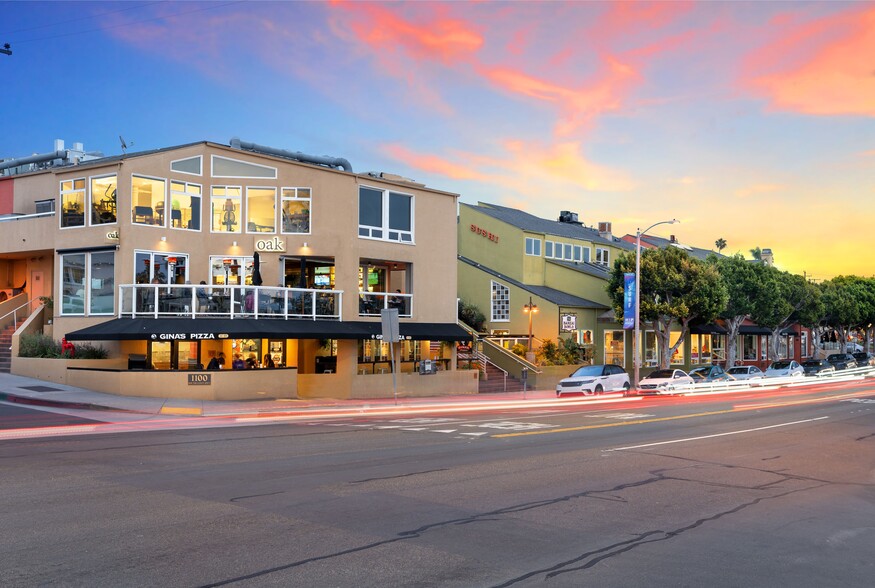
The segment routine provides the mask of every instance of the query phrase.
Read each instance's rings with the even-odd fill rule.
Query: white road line
[[[740,434],[787,426],[828,419],[828,416],[779,424],[756,428],[729,432],[717,434],[695,437],[638,445],[610,449],[609,451],[618,451],[636,449],[676,443],[706,439],[724,436]]]
[[[16,429],[0,431],[0,439],[11,439],[26,438],[43,437],[89,433],[95,431],[98,427],[95,425],[74,425],[68,426],[47,427],[24,429]]]
[[[486,432],[480,432],[476,433],[461,433],[461,435],[470,436],[478,436],[476,437],[489,434]]]
[[[441,430],[433,429],[432,432],[441,433],[453,433],[457,431],[456,429],[445,430]]]

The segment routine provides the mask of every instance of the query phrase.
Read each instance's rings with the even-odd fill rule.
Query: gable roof
[[[476,205],[462,204],[486,215],[526,231],[536,233],[573,239],[585,240],[600,244],[607,244],[624,250],[634,250],[634,245],[631,245],[617,237],[609,239],[602,237],[596,229],[576,224],[545,219],[530,214],[526,212],[515,209],[487,203],[480,202]]]
[[[723,256],[715,251],[694,247],[664,238],[642,233],[641,238],[642,242],[646,242],[658,248],[665,248],[671,246],[677,247],[685,251],[691,256],[703,261],[711,254]]]
[[[524,290],[558,306],[585,308],[600,310],[605,310],[611,308],[603,304],[576,296],[556,289],[543,286],[528,285],[508,277],[494,270],[463,256],[459,255],[457,259],[481,271],[498,278],[502,281]]]

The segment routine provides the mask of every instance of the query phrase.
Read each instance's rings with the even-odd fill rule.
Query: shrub
[[[75,347],[75,358],[80,359],[105,359],[109,356],[107,350],[102,347],[92,345],[88,343],[83,343]]]
[[[41,333],[33,334],[22,334],[19,340],[19,357],[46,358],[61,358],[61,345],[50,337]]]
[[[465,323],[480,333],[484,332],[486,325],[486,318],[482,311],[477,307],[460,299],[458,305],[458,319]]]
[[[526,346],[520,343],[515,343],[511,349],[512,353],[522,357],[525,357],[527,350],[528,350]]]

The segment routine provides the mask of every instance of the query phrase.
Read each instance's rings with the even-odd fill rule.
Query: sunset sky
[[[841,274],[875,275],[872,234],[875,230],[875,2],[622,2],[419,2],[397,3],[333,2],[0,2],[0,43],[11,43],[13,56],[0,55],[3,84],[0,159],[52,151],[56,137],[110,155],[120,153],[119,134],[137,151],[204,140],[228,144],[231,137],[291,150],[348,158],[356,172],[376,170],[400,174],[439,189],[460,193],[464,202],[484,201],[515,207],[548,219],[571,209],[588,225],[610,220],[618,236],[676,216],[682,223],[655,232],[707,249],[724,237],[727,254],[771,247],[778,267],[822,280]]]

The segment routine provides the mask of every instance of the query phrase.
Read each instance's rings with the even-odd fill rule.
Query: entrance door
[[[30,272],[30,294],[31,292],[30,300],[36,300],[46,295],[44,276],[44,272],[41,270],[35,270]]]

